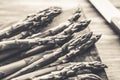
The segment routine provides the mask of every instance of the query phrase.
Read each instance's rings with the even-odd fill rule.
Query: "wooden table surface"
[[[100,56],[102,60],[102,62],[108,65],[108,69],[106,69],[107,77],[108,75],[109,80],[120,80],[120,47],[120,38],[111,30],[110,26],[92,6],[88,1],[88,0],[55,0],[22,0],[1,0],[0,3],[0,29],[3,29],[1,28],[6,27],[16,22],[21,19],[23,19],[26,15],[30,13],[34,13],[41,9],[42,9],[43,4],[41,3],[46,2],[46,5],[60,5],[67,8],[71,8],[71,4],[73,6],[80,4],[81,7],[83,7],[83,9],[86,15],[86,17],[91,19],[92,21],[90,25],[90,29],[95,33],[97,33],[102,34],[102,38],[98,41],[96,45]],[[117,7],[120,11],[120,1],[118,0],[109,0]]]
[[[102,60],[102,62],[103,62],[108,65],[108,69],[106,69],[106,70],[109,80],[120,80],[120,75],[119,77],[120,73],[120,39],[112,30],[108,24],[101,16],[91,5],[87,0],[82,0],[84,4],[82,4],[83,7],[87,17],[88,18],[92,19],[92,22],[90,26],[91,31],[93,31],[95,33],[101,33],[102,35],[102,37],[100,41],[96,44],[98,51],[99,54]],[[109,0],[117,7],[120,11],[120,1],[116,0]]]

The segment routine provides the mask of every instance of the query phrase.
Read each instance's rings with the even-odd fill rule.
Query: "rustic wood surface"
[[[47,7],[47,6],[42,5],[45,1],[46,5],[53,6],[51,5],[56,5],[64,7],[64,9],[68,10],[74,6],[78,6],[80,4],[81,7],[83,7],[83,9],[87,18],[89,18],[93,21],[92,22],[90,25],[90,29],[95,33],[99,33],[103,35],[102,37],[96,45],[98,50],[98,52],[101,58],[103,63],[107,64],[109,68],[107,70],[106,68],[107,75],[109,79],[110,80],[120,80],[120,47],[120,40],[118,36],[113,32],[108,24],[94,8],[89,4],[88,0],[65,0],[67,1],[59,0],[23,0],[1,0],[0,3],[0,29],[1,29],[10,25],[18,21],[23,18],[30,13],[34,13],[37,12],[37,11]],[[110,0],[119,10],[120,8],[120,1],[118,0]],[[58,20],[59,23],[62,20]],[[66,13],[66,15],[68,14],[70,13]],[[56,20],[59,18],[55,19]],[[56,25],[58,24],[53,24]]]
[[[87,0],[82,0],[84,4],[82,4],[82,5],[84,9],[85,13],[89,13],[85,15],[88,16],[86,17],[92,19],[92,24],[91,22],[90,28],[93,32],[98,33],[104,34],[103,35],[101,39],[96,45],[98,50],[98,52],[102,60],[102,62],[103,62],[108,65],[109,68],[107,69],[106,70],[107,75],[109,79],[110,80],[119,80],[120,78],[119,74],[120,76],[120,38],[114,33],[110,27],[110,26],[101,16],[91,5]],[[120,11],[120,4],[119,0],[109,0],[117,7]]]

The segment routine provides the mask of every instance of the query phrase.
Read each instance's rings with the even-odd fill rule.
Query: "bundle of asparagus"
[[[85,21],[83,24],[79,23],[81,24],[76,23],[70,26],[66,29],[57,35],[55,36],[66,35],[71,35],[76,32],[79,31],[80,31],[86,28],[89,23],[89,21]],[[35,54],[43,51],[40,51],[42,50],[46,49],[44,50],[48,49],[44,46],[43,47],[39,46],[36,46],[36,47],[31,49],[27,51],[22,53],[24,55],[30,55]],[[86,26],[80,26],[84,24]],[[49,47],[53,46],[54,45],[50,45]],[[63,41],[62,43],[64,43]],[[48,46],[48,45],[47,44],[47,46]],[[44,49],[44,47],[45,47],[45,48]],[[43,49],[41,49],[41,48],[42,48]]]
[[[16,37],[19,38],[24,38],[34,33],[36,33],[37,29],[39,32],[39,29],[47,25],[52,21],[54,17],[61,13],[61,8],[57,7],[50,7],[50,8],[43,10],[37,13],[30,16],[29,16],[22,21],[19,22],[14,25],[11,26],[4,29],[0,31],[0,40],[7,38],[9,38],[20,33],[22,33],[20,37]]]
[[[78,24],[75,23],[75,25],[72,25],[68,28],[61,32],[61,34],[60,34],[56,36],[55,36],[58,41],[56,42],[60,42],[59,43],[64,40],[72,38],[68,35],[72,35],[74,32],[79,31],[85,28],[87,28],[85,27],[89,24],[89,22],[88,24],[89,20],[87,23],[85,19],[85,23],[81,24],[82,23]],[[1,49],[1,50],[5,50],[3,49],[8,48],[12,48],[13,45],[14,48],[21,47],[23,48],[23,46],[19,46],[24,44],[25,45],[29,44],[27,45],[30,45],[30,41],[34,42],[35,43],[39,43],[39,41],[34,41],[37,39],[28,39],[26,40],[15,40],[9,41],[1,42],[1,46],[2,48]],[[54,46],[50,44],[46,46],[41,46],[43,47],[39,46],[34,48],[27,51],[28,52],[24,52],[21,54],[26,55],[26,54],[29,55],[40,52],[42,49],[42,52],[45,48],[46,50],[48,46],[48,49],[51,45],[51,47]],[[19,51],[20,53],[21,49],[20,48],[20,52],[17,48],[17,52],[16,50],[11,52],[10,50],[7,57],[10,55],[12,55],[18,52]],[[62,36],[60,37],[64,39],[63,40],[59,39],[58,40],[58,36]],[[6,47],[5,46],[5,44],[4,45],[3,47],[2,46],[2,43],[6,43],[8,43],[6,45]],[[53,36],[49,38],[51,38],[52,39],[55,44],[53,37],[54,39],[54,36]],[[67,34],[66,37],[62,37],[65,36],[62,34]],[[44,42],[42,44],[46,42],[44,38],[43,40]],[[81,25],[85,24],[86,26],[81,26]],[[45,38],[48,39],[49,37]],[[41,38],[40,40],[42,41]],[[12,45],[11,47],[11,44],[13,44]],[[7,46],[8,45],[10,45],[10,46]],[[28,48],[30,47],[25,47]],[[1,61],[3,58],[2,56],[2,58]],[[5,54],[7,54],[6,52]],[[20,41],[20,44],[19,43]]]
[[[81,15],[81,9],[77,9],[73,15],[65,22],[60,24],[54,28],[41,32],[39,32],[42,27],[46,26],[52,21],[54,17],[61,13],[61,8],[57,7],[51,7],[49,8],[44,10],[37,13],[37,14],[29,16],[21,22],[11,27],[9,27],[0,32],[0,40],[5,40],[0,42],[0,60],[3,60],[11,56],[18,55],[14,62],[10,62],[9,64],[6,64],[0,67],[0,79],[3,80],[102,80],[102,78],[97,75],[96,72],[99,72],[108,66],[105,65],[100,62],[96,61],[90,62],[72,62],[72,60],[76,58],[77,55],[81,56],[79,55],[85,54],[85,51],[95,44],[99,39],[100,39],[101,35],[93,34],[93,32],[86,33],[84,34],[80,34],[80,30],[81,31],[88,27],[90,20],[86,19],[82,20],[78,20]],[[76,35],[76,33],[79,33],[79,35]],[[13,59],[14,61],[14,57],[9,59]]]
[[[26,37],[30,38],[39,37],[37,36],[41,37],[45,37],[50,35],[54,35],[60,32],[66,28],[70,25],[75,21],[77,21],[80,16],[80,12],[82,12],[78,9],[74,14],[72,17],[71,15],[69,19],[68,17],[68,21],[67,21],[63,23],[62,23],[56,27],[52,29],[46,31],[42,33],[40,32],[39,31],[38,29],[32,29],[32,31],[24,31],[17,35],[13,37],[9,38],[10,39],[15,39],[26,38]],[[45,26],[45,24],[47,24],[47,23],[44,24],[40,24],[43,25]],[[37,33],[33,35],[31,34],[36,33]],[[37,32],[39,32],[38,34]],[[57,13],[57,12],[56,11],[56,13]],[[51,14],[51,13],[50,12],[50,14]],[[45,15],[45,14],[44,13],[44,15]]]
[[[77,39],[72,39],[67,43],[66,43],[61,47],[57,49],[52,53],[41,56],[43,57],[38,60],[27,66],[22,69],[11,75],[10,74],[10,78],[18,76],[22,74],[24,74],[35,70],[41,68],[39,67],[43,67],[49,64],[50,63],[54,62],[56,60],[60,57],[69,52],[72,48],[71,46],[75,45],[79,45],[75,43],[78,41],[80,42],[78,43],[82,43],[88,41],[91,36],[91,33],[83,35],[82,36],[80,35],[78,35],[79,37],[77,41],[75,40]],[[70,45],[70,43],[72,44],[74,45]]]
[[[59,79],[63,80],[70,76],[73,76],[78,74],[89,73],[93,72],[93,74],[95,70],[100,70],[105,68],[106,66],[105,65],[100,63],[101,62],[87,62],[83,63],[85,62],[81,63],[77,62],[79,63],[73,63],[70,65],[66,67],[65,67],[61,70],[52,72],[48,74],[41,76],[31,79],[32,80],[61,80]]]
[[[39,76],[40,77],[41,77],[43,78],[38,80],[50,80],[48,79],[52,80],[56,80],[57,78],[57,80],[62,78],[63,79],[61,80],[65,80],[63,78],[68,77],[65,75],[67,75],[71,76],[71,73],[73,74],[72,76],[78,75],[77,74],[81,75],[83,73],[90,73],[96,71],[96,70],[99,71],[107,67],[106,65],[101,63],[102,62],[95,61],[93,62],[72,62],[64,64],[54,66],[46,68],[41,69],[37,71],[32,72],[18,77],[11,79],[14,80],[33,80]],[[53,73],[54,70],[56,74]],[[46,75],[44,77],[44,74],[48,74]],[[61,78],[59,77],[56,76],[61,76]],[[76,69],[78,70],[75,70]],[[56,72],[57,71],[59,72]]]
[[[32,56],[28,57],[18,61],[5,65],[0,67],[0,78],[4,77],[17,71],[18,70],[19,70],[24,67],[32,63],[41,58],[42,58],[42,56],[46,54],[54,52],[53,51],[52,49],[51,51],[47,51],[43,53]]]
[[[97,35],[91,38],[91,39],[84,43],[79,46],[79,43],[76,48],[74,48],[67,54],[59,58],[58,59],[58,60],[48,66],[53,66],[59,64],[65,63],[68,62],[78,54],[80,54],[84,53],[84,51],[94,44],[94,43],[98,41],[101,36],[102,35]],[[74,44],[73,46],[75,46]]]
[[[68,32],[70,32],[71,30],[72,27],[72,29],[72,33],[76,31],[73,31],[74,30],[79,30],[77,29],[81,30],[85,28],[86,28],[90,21],[86,21],[86,19],[83,23],[79,23],[80,26],[74,25],[78,23],[75,23],[75,21],[77,21],[79,19],[80,15],[80,10],[79,9],[69,18],[67,19],[69,20],[64,23],[62,23],[54,28],[51,29],[41,33],[38,33],[28,38],[32,38],[39,37],[39,38],[46,37],[51,35],[55,35],[61,32],[63,33]],[[32,55],[32,54],[41,52],[47,49],[50,49],[48,48],[55,46],[52,44],[48,44],[50,45],[40,46],[36,47],[32,49],[29,48],[31,47],[24,47],[24,49],[22,45],[22,49],[17,49],[16,51],[16,49],[11,51],[11,50],[7,52],[6,51],[1,53],[2,54],[2,58],[1,56],[0,60],[6,59],[4,58],[11,57],[9,56],[22,52],[24,53],[21,54],[25,55],[23,54],[27,54],[28,57],[28,54]],[[25,52],[22,51],[26,51],[27,50],[30,49],[29,51]],[[69,29],[65,29],[68,28],[68,27],[71,26],[71,29],[70,27]],[[87,26],[81,26],[82,24],[85,25]],[[71,34],[67,33],[69,34],[67,35],[73,35]],[[60,36],[62,35],[58,35],[56,36]]]

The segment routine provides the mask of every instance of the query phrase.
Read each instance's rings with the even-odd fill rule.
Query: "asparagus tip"
[[[87,38],[87,39],[91,37],[93,33],[94,32],[88,32],[90,33],[83,34],[82,38]]]
[[[102,34],[98,34],[97,36],[96,34],[96,39],[99,40],[101,38]]]
[[[54,7],[50,7],[50,9],[55,11],[55,13],[59,13],[58,14],[62,12],[62,8],[61,7],[53,6]]]
[[[77,21],[81,16],[81,14],[80,13],[76,13],[68,19],[68,21],[73,22]]]
[[[79,6],[75,12],[76,13],[81,13],[82,10]]]
[[[91,37],[93,34],[93,32],[89,32],[88,35],[88,37]]]
[[[91,21],[91,19],[88,19],[87,21],[88,25]]]
[[[91,64],[95,65],[93,66],[96,67],[108,68],[107,65],[106,65],[103,63],[99,61],[95,61]],[[93,63],[94,63],[95,64],[93,64]]]

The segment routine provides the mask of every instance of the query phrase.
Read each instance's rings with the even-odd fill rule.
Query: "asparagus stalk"
[[[68,20],[66,22],[62,23],[55,27],[44,32],[41,32],[33,35],[27,38],[43,37],[50,36],[51,36],[55,35],[61,32],[65,29],[67,28],[76,21],[78,20],[81,15],[80,13],[81,13],[80,9],[79,11],[77,10],[72,16],[71,15],[69,19],[68,17]]]
[[[17,48],[22,48],[26,46],[29,47],[30,46],[31,47],[35,45],[43,45],[53,43],[57,43],[57,41],[64,40],[70,36],[68,35],[59,35],[61,36],[56,36],[43,38],[39,38],[29,39],[22,39],[14,40],[4,41],[0,42],[0,51],[8,49]]]
[[[2,39],[11,37],[21,32],[22,31],[26,30],[33,29],[33,26],[35,28],[39,27],[40,28],[44,26],[45,25],[46,25],[52,21],[54,17],[61,13],[61,8],[57,7],[51,7],[49,8],[39,12],[38,13],[28,17],[22,21],[12,26],[6,28],[0,31],[0,40],[2,40]]]
[[[84,51],[85,51],[90,47],[93,45],[100,39],[101,35],[97,35],[95,36],[94,36],[89,40],[85,43],[81,44],[83,45],[78,45],[78,47],[77,47],[74,49],[73,49],[67,54],[59,58],[58,59],[58,60],[48,66],[52,66],[64,63],[68,62],[73,59],[76,55],[84,53]],[[74,46],[74,45],[73,44],[73,46]]]
[[[17,71],[18,70],[19,70],[24,67],[32,63],[41,58],[42,58],[43,55],[54,52],[51,50],[52,51],[47,51],[43,53],[29,57],[23,59],[9,64],[5,65],[0,67],[0,78],[2,78]]]
[[[74,76],[79,74],[90,73],[94,73],[94,71],[96,71],[104,69],[106,66],[100,62],[94,61],[96,62],[80,62],[73,64],[70,65],[66,67],[61,70],[57,71],[54,71],[48,74],[41,76],[31,79],[32,80],[63,80],[71,76]]]
[[[71,40],[67,43],[66,43],[61,47],[55,50],[56,51],[50,54],[45,55],[40,59],[27,66],[13,74],[9,76],[9,80],[10,79],[12,78],[20,75],[23,74],[33,71],[42,67],[49,64],[50,63],[55,62],[53,61],[58,60],[56,59],[64,55],[72,49],[73,48],[67,48],[72,45],[69,44],[75,44],[76,43],[76,39],[74,42],[73,40],[75,39]],[[81,36],[81,38],[78,38],[78,41],[81,41],[81,43],[85,41],[83,39],[86,37],[83,37],[84,35],[83,36],[79,35],[77,36]],[[86,35],[90,37],[91,33],[88,35]],[[88,39],[88,37],[85,38]],[[78,45],[77,43],[76,45]],[[81,39],[83,40],[80,40]]]
[[[64,80],[104,80],[102,78],[97,75],[90,73],[88,74],[83,74],[77,75],[74,77],[70,77],[67,79]]]

